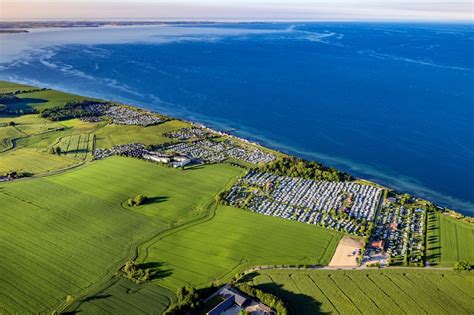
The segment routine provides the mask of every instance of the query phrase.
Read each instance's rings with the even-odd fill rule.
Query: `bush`
[[[191,287],[189,288],[184,286],[178,288],[176,292],[177,302],[172,304],[165,312],[164,314],[183,314],[190,313],[194,310],[200,305],[202,296],[197,292],[195,288]],[[207,292],[204,290],[200,292]]]
[[[472,267],[470,263],[466,261],[458,261],[460,262],[456,262],[454,268],[455,270],[464,271],[468,270],[467,271],[471,270]]]
[[[120,275],[128,279],[137,283],[143,282],[151,280],[154,274],[149,268],[145,269],[144,269],[133,261],[128,261],[121,269],[118,273],[118,275]]]
[[[370,268],[381,268],[381,266],[380,262],[376,262],[376,263],[367,264],[367,267]]]
[[[237,289],[246,294],[257,299],[264,304],[274,309],[277,315],[283,315],[290,314],[284,302],[279,298],[271,294],[258,289],[246,284],[241,284],[237,286]]]
[[[147,197],[142,195],[138,195],[133,198],[129,198],[127,203],[130,207],[139,206],[145,203],[147,199]]]

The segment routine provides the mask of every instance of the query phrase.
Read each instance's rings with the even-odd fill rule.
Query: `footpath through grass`
[[[265,291],[273,293],[285,300],[293,314],[431,314],[474,314],[474,274],[467,272],[442,271],[413,269],[393,270],[276,270],[262,271],[249,275],[249,283]]]
[[[0,232],[0,252],[2,256],[0,267],[0,313],[36,313],[50,310],[56,304],[64,300],[67,294],[77,295],[94,289],[101,280],[108,279],[125,261],[133,257],[133,247],[145,239],[174,224],[178,224],[195,216],[200,205],[214,198],[215,194],[232,178],[240,173],[240,169],[226,165],[212,165],[185,171],[173,169],[134,159],[115,157],[94,163],[80,169],[59,175],[35,179],[30,179],[0,184],[0,214],[2,221]],[[127,199],[140,193],[151,198],[151,203],[132,209],[121,206]]]

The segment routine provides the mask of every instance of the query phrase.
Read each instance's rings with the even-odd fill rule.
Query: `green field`
[[[107,125],[97,130],[96,134],[97,140],[97,148],[109,148],[115,145],[138,142],[146,145],[151,144],[160,144],[168,142],[172,142],[172,139],[163,136],[163,134],[180,129],[185,127],[189,127],[189,123],[184,122],[177,120],[172,120],[156,125],[146,127],[140,126],[111,125]]]
[[[0,93],[9,93],[14,92],[20,90],[28,90],[35,89],[35,87],[30,86],[26,85],[18,84],[5,81],[0,81]]]
[[[162,124],[146,127],[138,126],[111,125],[106,122],[90,123],[75,119],[59,122],[55,122],[42,118],[36,114],[18,116],[0,116],[0,171],[0,175],[12,171],[25,172],[38,175],[56,171],[76,165],[91,157],[92,144],[89,137],[96,136],[96,144],[98,148],[109,148],[113,146],[128,143],[161,144],[172,140],[162,134],[188,126],[189,123],[177,120],[171,120]],[[39,110],[49,107],[62,106],[67,102],[84,99],[84,97],[52,90],[45,90],[36,92],[16,94],[23,101],[13,104],[9,104],[10,109],[24,109],[33,108]],[[28,89],[33,87],[19,85],[0,81],[0,93]],[[53,146],[60,146],[65,153],[59,157],[50,154],[48,149]],[[16,126],[9,126],[9,122],[14,122]]]
[[[23,135],[18,129],[13,126],[0,126],[0,152],[2,152],[12,148],[13,146],[12,142],[11,141],[12,139],[21,137]]]
[[[22,93],[17,95],[22,101],[11,105],[11,109],[24,109],[31,108],[39,110],[47,108],[62,106],[68,102],[76,101],[86,99],[92,99],[85,97],[76,95],[62,92],[54,90],[46,90],[42,91],[26,93]]]
[[[283,270],[261,271],[249,276],[249,283],[261,289],[272,293],[284,299],[293,314],[420,314],[472,314],[474,310],[474,274],[466,272],[460,273],[449,271],[419,270],[410,269],[401,270],[352,270],[348,271],[336,270]]]
[[[213,199],[214,195],[232,178],[241,173],[239,169],[226,165],[214,165],[186,171],[172,169],[133,159],[115,157],[60,175],[0,184],[0,204],[9,206],[0,208],[2,227],[0,231],[0,251],[3,255],[0,270],[1,293],[0,298],[0,313],[34,313],[47,310],[65,299],[66,294],[79,294],[95,288],[103,279],[107,280],[133,253],[134,246],[145,239],[171,226],[191,219],[199,214],[201,205]],[[132,210],[121,206],[127,199],[137,194],[143,194],[151,198],[150,203]]]
[[[84,160],[88,158],[92,158],[94,134],[90,133],[85,133],[81,134],[75,134],[70,136],[62,137],[56,145],[56,148],[58,145],[61,149],[62,154],[67,155],[65,156],[72,157],[78,159]]]
[[[214,217],[207,222],[184,228],[162,236],[158,240],[145,244],[146,252],[140,255],[140,260],[161,262],[170,270],[171,275],[159,281],[159,284],[174,290],[179,286],[186,285],[203,286],[217,280],[231,278],[237,271],[257,265],[292,264],[327,264],[332,256],[340,238],[341,234],[326,229],[274,217],[269,217],[254,213],[229,207],[219,206]]]
[[[474,262],[474,227],[473,225],[456,219],[444,214],[437,212],[431,212],[428,217],[427,244],[427,258],[430,265],[445,267],[452,266],[459,261],[463,261]]]
[[[111,314],[115,315],[120,314],[162,314],[168,306],[175,298],[174,293],[159,286],[148,284],[137,285],[124,279],[119,279],[118,281],[114,281],[112,285],[103,291],[95,295],[90,296],[83,301],[79,302],[71,308],[75,311],[86,314]]]
[[[116,285],[89,297],[87,292],[95,292],[108,283],[111,276],[133,253],[133,248],[150,237],[139,249],[139,261],[155,266],[164,276],[152,283],[174,289],[181,284],[205,285],[214,280],[226,280],[242,269],[256,265],[283,264],[327,264],[340,237],[339,233],[282,219],[268,217],[228,207],[209,208],[216,194],[241,172],[239,168],[221,164],[178,170],[130,158],[113,157],[60,175],[0,184],[0,204],[10,205],[1,210],[0,251],[5,254],[0,267],[0,280],[4,289],[0,297],[0,312],[29,312],[46,311],[64,300],[67,294],[88,297],[81,307],[88,310],[97,309],[109,304],[115,307],[142,300],[164,288],[150,288],[135,294],[124,294],[123,285]],[[126,200],[137,194],[143,194],[151,198],[149,203],[133,209],[125,205]],[[165,294],[156,298],[163,304]],[[146,311],[146,308],[137,308],[136,312]],[[92,298],[106,294],[106,298]]]

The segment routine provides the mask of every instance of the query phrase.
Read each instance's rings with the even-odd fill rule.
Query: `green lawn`
[[[184,285],[202,286],[214,281],[226,280],[231,277],[237,272],[249,267],[259,265],[288,264],[327,264],[332,256],[342,234],[322,228],[274,217],[269,217],[243,210],[223,206],[219,206],[214,217],[206,222],[181,229],[165,235],[144,246],[148,250],[140,256],[141,261],[159,261],[170,271],[171,275],[160,280],[157,283],[173,290],[179,286]]]
[[[293,314],[420,314],[472,314],[474,310],[474,274],[466,272],[460,273],[449,271],[421,270],[393,270],[297,270],[288,271],[283,270],[261,271],[250,276],[249,283],[265,291],[270,292],[282,298],[287,304]]]
[[[429,265],[445,267],[452,266],[458,261],[466,261],[474,263],[474,225],[469,223],[463,222],[444,214],[436,212],[437,213],[430,213],[428,217],[427,246],[427,256]]]
[[[20,90],[28,90],[35,89],[35,87],[30,86],[26,85],[18,84],[10,82],[4,81],[0,81],[0,93],[7,93],[14,92]]]
[[[134,245],[170,226],[191,219],[199,213],[199,207],[210,200],[232,178],[240,173],[240,169],[226,165],[214,165],[186,171],[173,169],[133,159],[116,157],[100,161],[70,172],[59,175],[0,184],[0,212],[2,227],[0,231],[0,252],[2,256],[0,267],[0,313],[35,313],[49,310],[57,303],[64,300],[67,294],[77,294],[94,289],[102,279],[108,279],[130,256]],[[153,198],[150,203],[132,210],[122,206],[127,199],[139,193]]]

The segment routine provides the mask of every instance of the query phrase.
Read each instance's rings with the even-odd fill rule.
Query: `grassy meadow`
[[[160,124],[146,127],[140,126],[111,125],[107,125],[101,128],[96,131],[96,143],[98,148],[110,148],[115,145],[117,145],[138,142],[146,145],[151,144],[159,144],[171,142],[173,140],[162,135],[182,128],[189,127],[189,123],[177,120],[171,120]]]
[[[32,92],[17,94],[17,96],[22,101],[12,105],[12,109],[21,109],[32,108],[40,110],[53,107],[62,106],[68,102],[77,101],[87,99],[92,99],[89,98],[72,94],[58,91],[54,90],[45,90],[41,91]]]
[[[474,274],[467,272],[461,272],[412,269],[400,270],[393,269],[389,270],[282,270],[261,271],[248,275],[248,282],[260,289],[274,294],[285,300],[293,314],[418,314],[472,314],[474,310]]]
[[[11,93],[20,90],[31,90],[36,88],[28,85],[19,84],[5,81],[0,81],[0,93]]]
[[[224,206],[218,206],[213,217],[209,221],[183,228],[163,235],[144,245],[144,250],[139,257],[142,262],[160,261],[172,274],[160,280],[157,283],[174,291],[178,287],[184,285],[202,286],[218,280],[231,278],[236,272],[246,268],[258,265],[297,264],[327,264],[331,258],[341,237],[340,233],[311,225],[304,224],[279,218],[263,216],[259,214]]]
[[[474,233],[474,225],[461,221],[442,213],[436,212],[432,212],[428,215],[427,238],[427,261],[430,266],[448,267],[452,266],[459,261],[467,261],[474,264]]]
[[[2,257],[0,268],[0,279],[2,290],[0,297],[0,313],[35,313],[49,310],[56,304],[64,300],[67,294],[80,294],[93,289],[118,270],[125,260],[131,258],[134,247],[144,240],[175,224],[191,219],[198,214],[200,205],[211,199],[232,178],[240,173],[240,169],[226,165],[213,165],[187,171],[177,170],[133,159],[114,157],[59,175],[0,184],[0,204],[9,206],[1,207],[2,225],[0,232],[0,250]],[[151,198],[151,202],[132,210],[122,205],[128,198],[138,194],[143,194]]]

